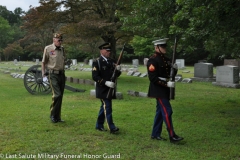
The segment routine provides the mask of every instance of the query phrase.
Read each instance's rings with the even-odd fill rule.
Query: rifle
[[[130,48],[125,47],[125,42],[124,45],[121,51],[117,61],[116,65],[120,65],[121,61],[124,51],[126,51],[128,53],[134,52],[134,50]],[[115,82],[116,85],[116,81],[117,79],[116,74],[117,70],[115,66],[115,68],[111,78],[111,82]],[[106,98],[110,98],[108,97],[114,93],[114,88],[109,88],[109,90]]]
[[[173,65],[174,65],[176,61],[175,57],[177,45],[177,36],[175,36],[174,49],[173,50],[172,65]],[[172,82],[175,82],[175,68],[174,70],[173,66],[171,68],[170,77]],[[175,99],[175,86],[173,89],[171,86],[170,91],[170,99]]]

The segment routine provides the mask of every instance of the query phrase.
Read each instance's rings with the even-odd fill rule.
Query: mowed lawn
[[[128,90],[147,92],[149,82],[147,77],[142,78],[138,77],[128,76],[124,71],[118,80],[118,91],[123,93],[123,100],[113,100],[113,116],[114,122],[120,129],[119,133],[115,134],[95,130],[95,124],[101,101],[90,95],[90,90],[95,88],[91,85],[75,84],[69,83],[67,84],[77,88],[86,89],[86,92],[72,92],[66,89],[64,95],[62,109],[62,118],[66,123],[51,123],[49,118],[50,112],[51,94],[45,95],[32,95],[24,88],[23,79],[13,78],[8,74],[3,73],[4,69],[0,69],[0,159],[102,159],[147,160],[157,160],[161,159],[166,160],[217,160],[240,160],[240,89],[226,88],[215,86],[210,82],[194,82],[190,84],[177,82],[176,87],[176,99],[171,101],[173,109],[173,122],[176,133],[180,136],[185,137],[183,141],[177,144],[173,144],[168,141],[159,141],[150,139],[156,105],[155,99],[140,97],[134,97],[127,94]],[[84,79],[91,79],[91,72],[77,71],[66,71],[66,76]],[[186,70],[190,70],[190,73],[183,73],[180,69],[178,74],[182,74],[184,79],[193,77],[193,67],[187,67]],[[162,136],[168,139],[168,135],[164,124]],[[138,68],[142,72],[146,72],[145,65]],[[21,71],[23,74],[27,67],[22,67]],[[0,63],[0,66],[6,66],[6,63]],[[15,69],[10,72],[18,72]],[[16,68],[12,65],[9,67]]]

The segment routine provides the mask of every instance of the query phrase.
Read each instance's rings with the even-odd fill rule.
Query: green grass
[[[147,92],[149,82],[147,77],[143,78],[128,76],[124,72],[118,80],[118,91],[123,93],[124,100],[113,100],[113,116],[114,122],[120,129],[119,134],[111,134],[108,132],[100,132],[95,130],[95,124],[100,105],[100,101],[94,97],[90,96],[90,90],[95,87],[87,85],[67,84],[83,89],[87,89],[84,93],[65,90],[62,108],[62,118],[67,122],[54,124],[50,123],[49,115],[50,113],[49,108],[51,101],[51,94],[38,96],[29,94],[23,84],[23,80],[13,78],[8,74],[0,73],[0,104],[1,108],[0,115],[0,155],[8,156],[16,154],[19,160],[19,154],[36,155],[46,153],[52,155],[81,155],[81,159],[92,159],[97,156],[95,159],[104,159],[102,154],[112,155],[116,155],[120,154],[120,158],[126,160],[140,159],[145,160],[147,159],[156,160],[162,159],[167,160],[196,160],[201,159],[213,160],[217,159],[240,160],[240,140],[239,136],[240,130],[240,93],[238,89],[226,88],[214,86],[209,82],[193,82],[192,84],[176,83],[176,99],[171,101],[173,109],[173,122],[176,133],[185,138],[184,141],[177,145],[162,141],[151,140],[150,137],[153,121],[155,114],[155,99],[147,98],[134,97],[127,95],[127,90],[134,90],[143,92]],[[91,72],[67,71],[65,76],[70,76],[76,78],[91,79]],[[190,66],[185,69],[192,71],[189,73],[184,73],[178,72],[185,78],[193,77],[193,67]],[[167,138],[167,132],[164,125],[162,136]],[[139,70],[146,73],[146,68],[140,65]],[[21,73],[29,68],[22,66]],[[8,65],[5,63],[0,63],[0,67]],[[70,159],[63,156],[61,159]],[[15,67],[12,63],[10,67]]]

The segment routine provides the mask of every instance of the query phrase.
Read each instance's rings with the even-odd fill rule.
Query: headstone
[[[77,65],[77,59],[71,59],[72,61],[72,65]]]
[[[135,66],[139,66],[139,60],[137,59],[133,59],[132,61],[132,65]]]
[[[194,77],[190,78],[194,81],[210,82],[212,82],[216,81],[216,79],[213,75],[213,64],[211,63],[195,63],[194,66]]]
[[[116,92],[116,99],[123,99],[123,94],[120,92]]]
[[[17,62],[17,59],[14,59],[14,64],[17,64],[18,60]]]
[[[182,81],[182,77],[177,77],[176,75],[175,80],[177,82],[181,82]]]
[[[139,92],[139,97],[148,97],[147,93],[143,92]]]
[[[240,67],[240,60],[234,59],[224,59],[224,65],[230,65]],[[239,69],[240,69],[240,68],[239,67]]]
[[[131,76],[135,73],[133,71],[129,71],[127,74],[127,75]]]
[[[83,79],[79,79],[79,84],[84,84],[85,82],[85,80]]]
[[[180,82],[185,83],[192,83],[192,79],[188,78],[185,78]]]
[[[85,84],[94,85],[94,81],[89,79],[86,79],[85,82]]]
[[[79,84],[79,79],[77,78],[73,78],[73,83]]]
[[[90,90],[90,95],[92,96],[96,96],[96,94],[95,89],[91,89],[93,90]]]
[[[144,58],[143,62],[145,66],[146,66],[149,59],[150,58]]]
[[[87,58],[85,59],[84,60],[84,64],[88,64],[89,60]]]
[[[21,76],[19,76],[19,78],[24,79],[25,74],[21,74]]]
[[[176,74],[175,78],[176,77],[181,77],[182,79],[182,75],[180,74]]]
[[[179,69],[185,68],[185,60],[183,59],[176,59],[176,64],[177,64]]]
[[[141,73],[140,72],[136,72],[132,75],[134,76],[138,76],[137,77],[141,75]]]
[[[21,74],[18,74],[14,75],[14,78],[18,78],[20,75]]]
[[[93,60],[94,59],[89,59],[88,65],[92,66]]]
[[[147,77],[148,74],[147,73],[143,73],[139,76],[142,77]]]
[[[194,66],[194,77],[207,78],[212,78],[213,76],[213,64],[211,63],[195,63]]]
[[[239,68],[236,66],[228,65],[224,65],[226,66],[218,66],[216,69],[216,82],[214,82],[211,84],[225,87],[234,88],[240,88],[239,79]]]
[[[67,81],[69,82],[73,82],[73,77],[67,77]]]
[[[135,96],[139,97],[137,96],[139,96],[139,92],[130,90],[128,90],[128,95]]]
[[[39,59],[36,59],[35,63],[36,61],[36,64],[39,64]]]
[[[138,68],[129,68],[128,71],[130,71],[137,72],[138,70]]]
[[[218,66],[216,69],[216,82],[232,83],[239,83],[239,70],[237,66],[227,65],[225,66]]]

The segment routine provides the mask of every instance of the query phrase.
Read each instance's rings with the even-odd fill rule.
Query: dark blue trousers
[[[113,122],[112,113],[112,100],[110,99],[101,99],[101,104],[97,120],[96,124],[96,128],[104,128],[104,122],[106,119],[106,123],[109,130],[111,130],[115,128],[115,126]]]
[[[161,136],[163,120],[165,122],[169,136],[170,137],[171,137],[175,134],[172,121],[172,113],[173,113],[171,105],[168,99],[156,98],[157,103],[156,108],[156,113],[155,117],[154,122],[152,133],[152,136],[157,137]]]

